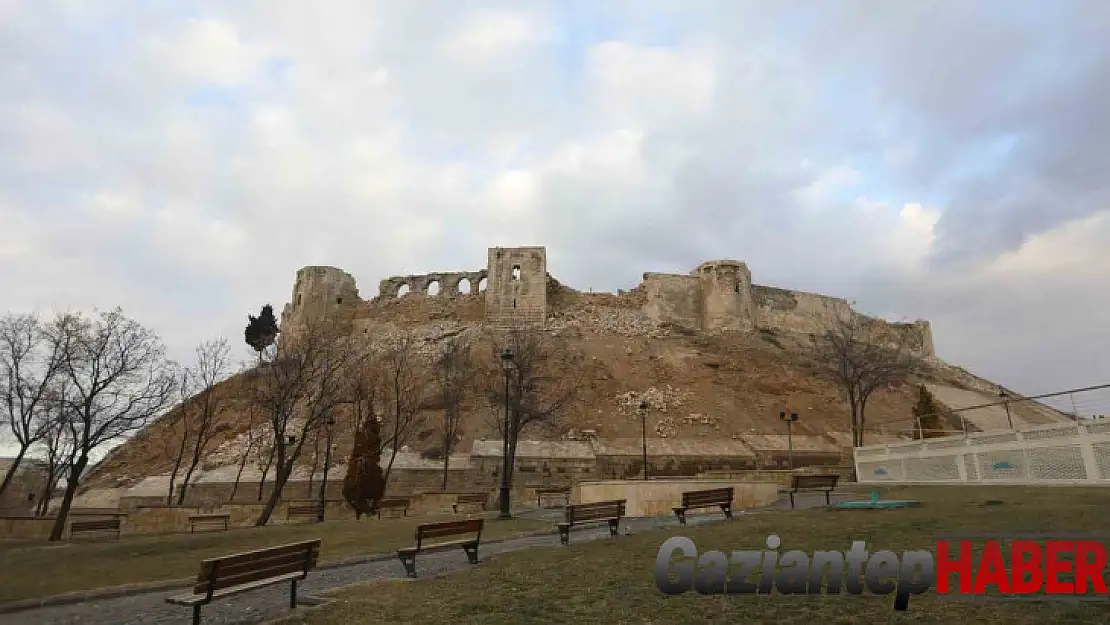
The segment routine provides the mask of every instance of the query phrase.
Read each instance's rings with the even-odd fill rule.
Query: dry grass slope
[[[934,532],[1063,532],[1102,531],[1110,491],[1086,488],[952,487],[892,489],[883,493],[884,498],[916,498],[924,503],[918,509],[842,512],[821,509],[772,511],[740,516],[735,521],[687,529],[645,533],[609,540],[499,555],[477,570],[414,583],[381,582],[352,586],[331,594],[337,601],[282,621],[307,625],[440,622],[463,623],[804,623],[849,624],[873,622],[908,623],[1105,623],[1110,621],[1110,603],[955,602],[940,599],[932,590],[911,599],[907,612],[893,613],[893,595],[743,596],[664,595],[655,586],[652,573],[660,544],[673,534],[693,537],[699,551],[765,549],[765,537],[775,533],[783,539],[780,551],[848,550],[853,540],[865,540],[869,551],[935,550]],[[986,499],[1003,499],[1003,505],[983,505]]]

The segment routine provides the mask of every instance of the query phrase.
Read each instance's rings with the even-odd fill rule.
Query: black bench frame
[[[809,475],[793,475],[791,482],[791,489],[789,493],[791,508],[795,508],[795,500],[794,495],[799,492],[820,491],[824,492],[827,506],[831,505],[830,492],[836,488],[840,476],[835,474],[813,474]]]
[[[733,519],[731,507],[734,496],[734,487],[712,489],[683,492],[681,506],[672,509],[682,525],[687,525],[686,511],[691,509],[720,507],[727,519]]]
[[[461,547],[465,552],[471,564],[478,564],[478,552],[484,520],[479,518],[460,521],[451,521],[419,525],[416,530],[414,547],[398,549],[397,554],[406,571],[408,578],[416,578],[416,554],[424,553],[449,549],[455,547]],[[475,533],[475,538],[429,544],[425,544],[426,539],[461,535]]]
[[[319,556],[321,539],[307,541],[209,559],[202,561],[196,583],[191,594],[167,597],[166,603],[193,607],[192,625],[200,625],[201,608],[214,600],[266,587],[287,581],[291,582],[290,597],[290,609],[296,608],[296,596],[297,582],[306,578],[309,572],[316,566]],[[241,582],[217,588],[221,580],[243,578]]]
[[[385,509],[403,509],[403,516],[407,518],[407,514],[411,501],[409,498],[399,497],[382,498],[377,505],[377,515],[378,519],[382,518],[382,511]]]
[[[619,520],[625,516],[626,500],[622,499],[571,505],[565,506],[565,521],[557,525],[562,545],[569,547],[569,535],[571,527],[578,525],[607,522],[609,527],[610,537],[618,536]]]
[[[571,488],[567,487],[563,488],[539,488],[536,490],[537,498],[537,508],[542,508],[542,501],[544,497],[554,497],[556,496],[564,498],[564,506],[570,505],[570,500]]]
[[[222,523],[222,530],[226,532],[229,528],[230,518],[230,513],[206,513],[204,514],[192,515],[188,517],[190,528],[190,534],[194,533],[197,526],[214,525],[218,523]]]
[[[70,525],[70,537],[72,538],[76,535],[105,533],[106,532],[112,533],[117,540],[120,536],[122,523],[119,517],[109,519],[104,519],[88,521],[72,521]]]
[[[458,513],[459,507],[465,505],[480,505],[482,511],[487,510],[489,495],[486,493],[461,493],[457,495],[456,500],[452,507],[454,512]]]

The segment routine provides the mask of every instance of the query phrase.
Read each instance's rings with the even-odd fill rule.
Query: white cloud
[[[1027,283],[1031,280],[1041,280],[1064,281],[1079,285],[1107,279],[1107,273],[1110,269],[1110,246],[1106,245],[1110,239],[1110,209],[1086,217],[1067,222],[1055,229],[1030,238],[1020,248],[1003,254],[987,263],[982,272],[983,281],[1002,280],[1011,283]]]
[[[504,58],[511,55],[520,53],[522,49],[540,44],[549,39],[551,34],[537,17],[523,12],[486,10],[477,12],[467,17],[456,32],[444,43],[445,54],[451,59],[464,64],[480,64]]]
[[[683,49],[651,48],[618,41],[607,41],[594,47],[590,52],[590,60],[599,108],[615,120],[636,120],[698,115],[707,114],[713,107],[717,79],[713,55],[708,50],[695,48]]]
[[[201,84],[235,85],[245,83],[254,78],[267,54],[262,46],[244,41],[234,25],[222,20],[193,18],[184,22],[178,32],[168,39],[150,38],[147,44],[152,54],[161,59],[165,66],[185,80]]]
[[[837,165],[818,172],[811,182],[795,192],[795,197],[804,205],[815,207],[827,207],[831,201],[835,201],[837,193],[842,190],[853,188],[864,180],[860,171],[852,167],[844,165]]]
[[[225,3],[202,0],[185,11],[153,8],[138,13],[127,3],[59,4],[44,1],[0,5],[0,81],[11,87],[0,98],[0,290],[14,309],[115,306],[157,327],[180,352],[211,334],[240,335],[243,316],[267,301],[281,307],[299,266],[320,263],[344,267],[370,296],[381,277],[410,272],[482,267],[488,245],[548,245],[553,272],[569,285],[608,290],[632,287],[643,271],[687,271],[705,258],[736,257],[749,262],[755,281],[852,297],[896,316],[931,318],[942,355],[1020,388],[1046,379],[1028,363],[1064,357],[1093,360],[1107,329],[1100,285],[1107,267],[1105,218],[1080,220],[1107,205],[1094,163],[1106,162],[1099,59],[1107,44],[1075,24],[1054,23],[1029,32],[989,2],[935,17],[911,8],[853,12],[854,2],[816,9],[822,36],[802,41],[778,26],[796,10],[781,4],[724,3],[713,13],[685,4],[665,16],[653,2],[592,6],[548,3],[429,8],[425,3],[337,0],[319,8],[294,0]],[[1022,67],[1016,41],[1050,60],[1083,50],[1092,66],[1033,83],[1038,98],[983,98],[960,94],[1004,93]],[[979,179],[951,168],[998,135],[1022,138]],[[975,25],[966,41],[953,35],[939,48],[918,33],[948,32],[951,21]],[[1015,242],[1008,251],[970,243],[966,233]],[[1057,366],[1059,385],[1088,374],[1090,366]],[[945,244],[955,245],[962,264],[952,268],[935,263]],[[1027,180],[1052,203],[1012,192],[1015,180]],[[983,247],[985,257],[970,263],[960,255]]]

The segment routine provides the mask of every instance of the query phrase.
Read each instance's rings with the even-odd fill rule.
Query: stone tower
[[[504,326],[529,323],[542,324],[546,318],[546,288],[547,284],[546,251],[544,247],[521,247],[517,248],[488,248],[486,300],[486,322],[495,326]]]
[[[703,325],[704,330],[745,330],[754,327],[753,304],[750,271],[744,262],[733,260],[716,260],[703,263],[692,273],[699,278],[702,303]]]
[[[290,336],[310,322],[324,320],[339,321],[344,320],[360,300],[355,280],[351,275],[337,268],[324,266],[309,266],[298,270],[290,304],[286,305],[282,313],[281,328],[283,334]]]

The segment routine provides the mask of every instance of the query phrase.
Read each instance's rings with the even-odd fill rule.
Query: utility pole
[[[1008,422],[1009,429],[1013,431],[1014,427],[1010,406],[1010,403],[1008,395],[1005,390],[999,391],[999,395],[1003,400]]]
[[[648,481],[649,477],[648,460],[646,438],[646,421],[649,405],[646,396],[641,399],[639,406],[639,410],[642,422],[642,450],[643,472],[643,479]]]
[[[334,424],[334,418],[329,415],[326,421],[326,446],[323,473],[322,485],[320,491],[320,499],[318,515],[318,522],[323,522],[325,519],[326,497],[326,492],[332,446],[332,432]]]
[[[792,439],[792,424],[798,420],[798,414],[793,412],[789,413],[782,411],[780,414],[780,419],[786,423],[788,434],[788,461],[790,470],[794,470]]]
[[[511,465],[509,456],[510,448],[510,378],[513,368],[514,355],[510,347],[505,347],[500,355],[501,363],[505,377],[505,396],[503,432],[503,452],[501,478],[499,497],[499,519],[511,519],[509,473]]]

